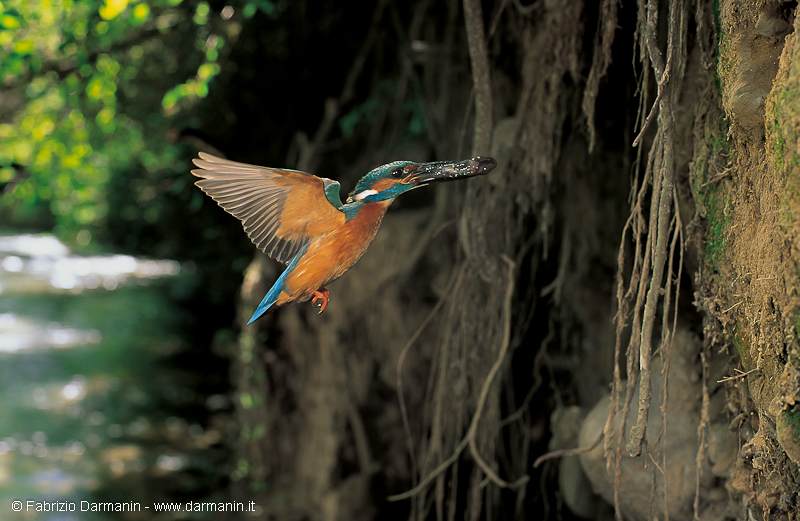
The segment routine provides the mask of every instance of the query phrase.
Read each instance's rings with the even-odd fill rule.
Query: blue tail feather
[[[249,325],[259,318],[273,306],[284,286],[284,282],[288,274],[296,267],[301,256],[305,253],[307,246],[304,246],[292,259],[286,268],[267,293],[255,311],[253,315],[247,324]]]

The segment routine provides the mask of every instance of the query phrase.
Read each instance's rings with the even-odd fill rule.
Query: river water
[[[236,436],[228,393],[226,362],[204,349],[188,345],[181,333],[192,321],[174,298],[193,278],[192,269],[174,261],[140,259],[125,255],[77,256],[54,237],[46,235],[0,235],[0,520],[217,519],[214,515],[158,514],[158,503],[184,504],[188,501],[226,502],[230,440]]]

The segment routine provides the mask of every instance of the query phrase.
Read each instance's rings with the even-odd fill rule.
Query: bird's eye
[[[398,178],[402,176],[404,172],[404,167],[395,167],[397,168],[393,169],[391,175],[394,177]]]

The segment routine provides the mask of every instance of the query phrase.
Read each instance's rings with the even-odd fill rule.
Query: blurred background
[[[294,520],[612,519],[617,514],[644,521],[663,511],[673,519],[762,519],[751,512],[796,512],[798,468],[783,452],[792,446],[791,416],[772,431],[759,430],[758,415],[795,400],[794,369],[786,346],[797,345],[789,296],[800,286],[794,264],[772,265],[763,259],[792,259],[792,226],[774,220],[799,213],[776,203],[766,210],[752,194],[780,194],[789,168],[792,136],[779,130],[798,127],[788,94],[764,136],[764,105],[776,77],[791,85],[787,58],[782,77],[777,67],[795,20],[796,2],[437,0],[350,2],[315,0],[0,0],[0,518],[14,520],[261,519]],[[346,194],[368,170],[394,160],[432,161],[490,155],[499,163],[491,175],[414,191],[394,202],[371,249],[351,271],[331,285],[331,303],[321,316],[311,304],[289,305],[247,327],[245,323],[282,268],[253,247],[239,223],[194,186],[191,161],[199,150],[258,165],[297,169],[340,181]],[[115,513],[11,512],[13,499],[76,502],[242,502],[253,510],[243,513]],[[653,378],[654,395],[644,454],[628,457],[627,433],[636,422],[641,315],[647,299],[654,356],[640,378]],[[536,460],[548,451],[593,445],[630,409],[625,432],[577,458]],[[767,344],[775,360],[754,402],[746,379]],[[730,244],[745,224],[754,228],[753,241],[733,249]],[[655,249],[665,278],[648,275]],[[749,300],[751,270],[762,284]],[[751,40],[765,46],[762,54],[748,51]],[[652,187],[669,177],[675,190]],[[758,315],[765,323],[763,334],[752,328]],[[776,249],[754,260],[764,243]]]
[[[322,115],[324,99],[340,89],[349,64],[370,25],[371,10],[262,0],[234,2],[91,0],[34,2],[5,0],[0,5],[0,331],[0,499],[3,519],[120,519],[124,514],[11,512],[11,499],[93,501],[230,500],[229,483],[238,468],[231,449],[240,432],[233,418],[229,362],[237,291],[254,249],[240,228],[193,186],[190,160],[200,149],[279,166],[295,164],[300,136],[314,131]],[[365,111],[353,106],[336,120],[336,133],[350,137]],[[127,516],[130,520],[159,517],[151,511]],[[420,133],[419,110],[409,133]],[[324,173],[336,177],[338,168],[328,167]],[[349,31],[341,31],[341,20],[348,20]]]
[[[425,13],[383,0],[375,4],[257,0],[232,1],[142,0],[0,1],[0,399],[0,502],[3,519],[222,519],[210,514],[11,512],[13,499],[45,501],[217,501],[244,500],[268,486],[263,474],[255,483],[241,481],[264,463],[243,458],[234,450],[241,441],[264,438],[264,427],[244,428],[235,413],[261,398],[234,392],[243,371],[239,366],[232,377],[230,363],[238,355],[237,295],[255,250],[239,226],[193,185],[191,158],[202,150],[253,163],[299,168],[342,181],[345,192],[370,168],[395,159],[431,160],[449,152],[469,155],[465,116],[470,90],[466,61],[439,85],[422,85],[413,67],[437,67],[457,44],[457,4],[431,6],[429,33],[441,22],[448,32],[440,43],[406,39],[408,24],[418,36]],[[433,125],[422,92],[435,87],[438,98],[455,94],[453,105],[441,104]],[[404,204],[415,208],[431,203],[429,193]],[[269,276],[278,266],[264,265]],[[451,91],[450,81],[465,84]]]

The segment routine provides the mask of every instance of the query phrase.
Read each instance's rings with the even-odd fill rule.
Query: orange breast
[[[312,238],[308,250],[285,280],[285,288],[279,296],[276,303],[280,305],[292,301],[305,301],[310,299],[313,292],[338,278],[352,267],[364,254],[376,235],[386,211],[392,200],[382,202],[365,204],[354,219],[325,234]]]

